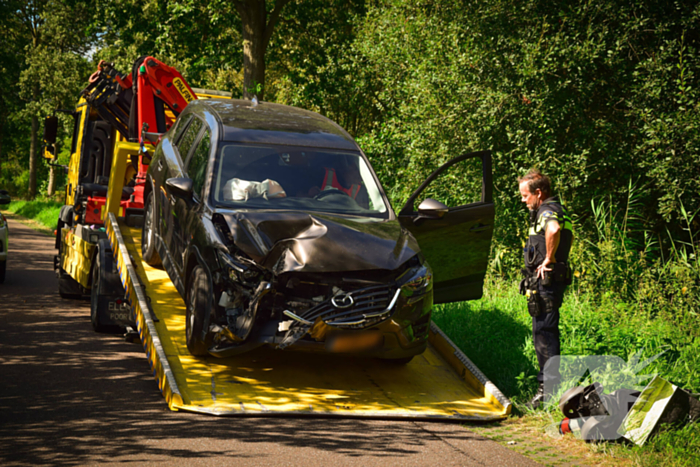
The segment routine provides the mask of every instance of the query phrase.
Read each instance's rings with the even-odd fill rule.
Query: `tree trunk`
[[[0,180],[2,180],[2,163],[3,155],[2,151],[3,137],[2,132],[2,128],[0,125]]]
[[[49,197],[53,197],[55,190],[55,183],[56,177],[55,166],[51,165],[49,167],[49,179],[47,193]],[[54,144],[55,152],[51,162],[55,164],[58,156],[58,144]]]
[[[236,0],[234,4],[242,20],[242,33],[244,41],[244,72],[243,97],[247,99],[257,96],[258,100],[262,101],[265,93],[265,56],[266,50],[282,9],[291,0],[276,0],[272,11],[267,13],[265,0]]]
[[[38,131],[39,123],[38,118],[35,114],[31,119],[31,140],[30,147],[29,170],[29,178],[28,195],[29,199],[34,199],[36,195],[37,173],[37,165]]]
[[[265,1],[260,2],[246,2],[245,14],[242,14],[243,31],[244,63],[244,72],[243,97],[250,100],[253,96],[257,96],[258,100],[263,100],[264,96],[265,74],[265,50],[264,37],[266,21]]]

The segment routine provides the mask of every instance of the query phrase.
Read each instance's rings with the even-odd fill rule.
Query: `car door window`
[[[173,141],[178,142],[182,136],[185,130],[188,126],[193,116],[192,114],[189,114],[176,121],[174,130]]]
[[[206,172],[211,146],[211,134],[209,128],[205,128],[203,134],[189,160],[186,169],[189,176],[193,181],[193,190],[200,198],[206,177]]]
[[[192,118],[192,122],[188,125],[179,141],[176,143],[180,156],[181,160],[185,161],[204,123],[199,118]]]
[[[492,192],[493,188],[491,155],[488,150],[459,156],[440,167],[413,193],[399,214],[399,220],[402,226],[411,232],[416,239],[424,256],[433,269],[434,276],[434,303],[446,303],[480,298],[483,292],[483,283],[487,267],[495,215]],[[418,213],[418,206],[428,198],[432,198],[447,206],[448,210],[438,210],[434,204]]]
[[[453,165],[442,172],[426,187],[414,201],[413,206],[413,212],[417,211],[421,202],[428,198],[434,199],[442,203],[451,208],[482,202],[482,162],[481,158],[470,158]]]

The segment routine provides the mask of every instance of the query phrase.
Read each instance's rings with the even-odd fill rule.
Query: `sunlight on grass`
[[[55,201],[47,200],[43,200],[27,201],[20,200],[12,201],[7,207],[8,211],[28,219],[31,219],[41,224],[49,229],[55,229],[60,210],[63,204]]]

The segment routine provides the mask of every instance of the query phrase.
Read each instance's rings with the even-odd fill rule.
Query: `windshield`
[[[237,143],[223,143],[219,148],[212,189],[216,206],[240,208],[286,209],[339,213],[386,218],[388,209],[369,167],[359,153],[324,149],[277,146],[249,145]]]

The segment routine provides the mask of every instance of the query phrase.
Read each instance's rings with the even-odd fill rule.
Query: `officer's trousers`
[[[546,303],[541,303],[542,313],[536,317],[532,317],[532,326],[533,340],[540,370],[537,376],[538,383],[543,384],[547,381],[547,386],[551,388],[558,385],[560,377],[558,359],[552,361],[547,365],[551,358],[560,355],[560,333],[559,328],[560,312],[565,286],[559,284],[555,284],[551,287],[538,286],[539,291],[542,302],[549,301],[549,313],[544,312]]]

